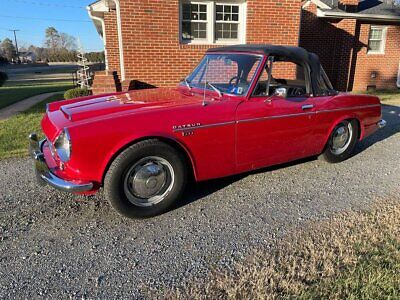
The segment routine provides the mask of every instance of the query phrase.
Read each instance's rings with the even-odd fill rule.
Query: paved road
[[[294,225],[301,225],[313,220],[324,218],[336,212],[351,209],[364,209],[378,197],[386,197],[400,192],[400,107],[385,107],[385,117],[389,122],[388,127],[359,145],[355,156],[344,163],[332,165],[313,159],[277,168],[272,168],[255,173],[222,180],[217,180],[193,186],[180,207],[159,217],[147,220],[125,220],[116,215],[100,197],[87,198],[72,196],[37,186],[30,170],[30,162],[26,159],[12,159],[0,162],[0,298],[51,298],[56,297],[88,298],[142,297],[142,286],[158,288],[178,284],[194,276],[205,276],[210,264],[223,267],[232,266],[232,261],[240,259],[253,248],[267,245],[284,234]],[[73,200],[86,201],[77,203]]]
[[[61,72],[66,72],[66,73],[75,71],[80,67],[76,64],[55,64],[53,65],[34,66],[24,65],[17,65],[19,66],[14,68],[11,66],[3,67],[3,71],[7,72],[8,76],[13,76],[19,74],[32,74],[49,73],[53,73],[54,71]]]

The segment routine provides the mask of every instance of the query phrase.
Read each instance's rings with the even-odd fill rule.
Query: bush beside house
[[[91,94],[90,91],[90,90],[83,88],[76,88],[68,90],[64,93],[64,98],[67,99],[72,99],[74,98],[87,96]]]

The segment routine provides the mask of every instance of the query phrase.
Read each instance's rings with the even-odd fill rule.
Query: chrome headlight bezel
[[[58,156],[62,162],[67,162],[70,160],[71,154],[71,140],[69,132],[67,128],[64,128],[55,140],[54,143],[54,147],[56,150]]]

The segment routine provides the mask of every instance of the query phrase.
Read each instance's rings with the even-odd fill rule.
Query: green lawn
[[[41,131],[40,126],[40,122],[45,111],[46,103],[63,99],[63,94],[56,94],[37,104],[25,112],[18,114],[6,120],[0,121],[0,159],[10,157],[27,155],[28,143],[28,135],[32,132],[36,132],[39,134]]]
[[[53,92],[64,91],[73,87],[70,81],[63,81],[61,82],[55,82],[51,83],[47,82],[38,82],[34,84],[26,85],[13,85],[11,86],[6,84],[0,88],[0,109],[17,102],[29,97],[44,93]]]
[[[400,104],[400,89],[396,89],[398,90],[380,90],[373,92],[356,92],[354,93],[361,94],[369,94],[378,96],[383,104]]]
[[[389,104],[400,105],[400,89],[396,90],[380,91],[375,94],[378,96],[379,96],[383,104]]]

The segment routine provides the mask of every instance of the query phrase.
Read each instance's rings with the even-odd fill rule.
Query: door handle
[[[302,110],[305,110],[314,108],[314,105],[312,104],[306,104],[302,106]]]

